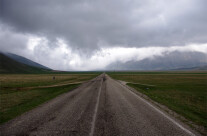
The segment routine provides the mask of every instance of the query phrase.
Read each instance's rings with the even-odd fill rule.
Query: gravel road
[[[150,136],[154,135],[161,136],[181,136],[194,135],[191,130],[181,123],[180,123],[145,100],[132,91],[122,85],[105,74],[102,74],[94,79],[82,84],[80,87],[61,95],[14,119],[0,126],[0,135],[2,136],[19,135],[17,136],[26,135],[39,135],[37,136],[45,135],[82,136],[117,136],[121,135],[126,136]]]

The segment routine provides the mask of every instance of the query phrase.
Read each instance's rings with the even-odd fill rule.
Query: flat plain
[[[92,73],[94,74],[88,73],[77,73],[73,74],[1,74],[0,77],[0,124],[12,119],[21,114],[32,109],[45,102],[61,94],[69,91],[75,88],[81,83],[85,81],[89,80],[97,76],[99,74],[97,73]]]
[[[64,93],[49,101],[44,103],[37,107],[1,125],[0,128],[1,135],[47,135],[59,135],[63,136],[74,135],[81,135],[96,136],[100,135],[104,136],[115,135],[133,136],[142,135],[149,136],[153,135],[166,136],[189,136],[200,135],[188,126],[172,117],[160,110],[138,95],[137,95],[135,90],[133,91],[119,82],[113,79],[106,74],[102,74],[97,77],[83,83],[79,86],[71,91]]]
[[[128,85],[134,88],[138,91],[148,96],[153,100],[166,106],[170,109],[183,116],[187,119],[191,121],[200,126],[204,127],[206,132],[207,124],[207,71],[178,71],[180,72],[173,71],[170,72],[112,72],[108,74],[113,78],[119,80],[126,81]]]

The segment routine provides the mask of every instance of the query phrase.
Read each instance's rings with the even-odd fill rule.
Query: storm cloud
[[[71,64],[76,64],[81,70],[85,68],[88,70],[92,69],[92,65],[86,68],[88,64],[82,63],[98,55],[106,55],[103,49],[115,50],[120,48],[127,49],[135,49],[134,51],[145,48],[167,48],[171,49],[174,47],[189,47],[193,44],[199,48],[207,44],[207,1],[205,0],[146,0],[60,0],[10,0],[0,0],[0,50],[16,53],[30,58],[53,68],[64,69],[71,69]],[[62,65],[58,64],[61,68],[56,66],[53,61],[59,59],[65,61],[59,61]],[[149,55],[155,50],[149,50],[152,52],[145,52]],[[139,56],[140,52],[138,51],[135,56]],[[110,60],[103,67],[109,64]],[[49,59],[52,61],[47,61]]]

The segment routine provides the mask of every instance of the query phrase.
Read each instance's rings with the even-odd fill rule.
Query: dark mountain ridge
[[[32,66],[22,63],[19,62],[7,56],[3,53],[0,52],[0,73],[9,73],[7,74],[14,73],[42,73],[49,72],[52,70],[48,69],[42,68]]]
[[[203,53],[197,52],[175,52],[177,51],[166,54],[165,54],[162,56],[154,56],[153,58],[149,58],[138,61],[128,61],[124,63],[122,62],[116,62],[111,64],[106,67],[106,69],[113,70],[182,70],[191,70],[189,69],[196,70],[207,70],[207,55]]]
[[[51,69],[47,67],[33,61],[24,57],[11,53],[3,53],[3,54],[12,59],[18,62],[31,66],[39,68],[48,69],[50,69],[51,71]]]

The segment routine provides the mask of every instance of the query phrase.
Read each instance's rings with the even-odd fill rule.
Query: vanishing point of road
[[[0,136],[14,135],[23,136],[29,135],[46,136],[56,135],[71,136],[120,136],[170,136],[181,136],[195,135],[188,127],[188,129],[176,121],[171,117],[148,102],[132,91],[115,80],[104,74],[103,74],[89,81],[84,83],[77,88],[61,95],[14,119],[0,126]]]

